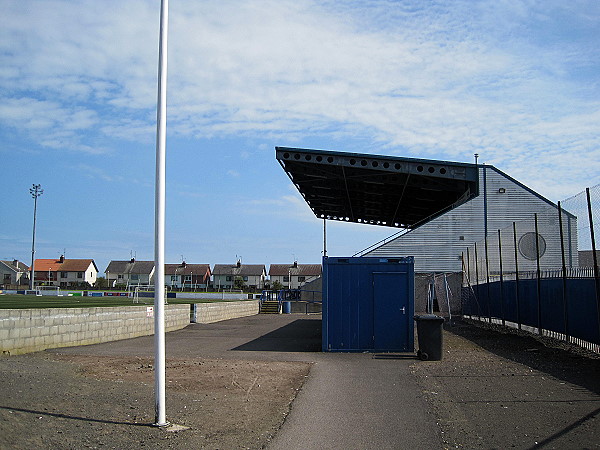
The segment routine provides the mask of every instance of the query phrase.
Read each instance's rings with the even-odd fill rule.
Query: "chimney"
[[[18,263],[20,262],[16,259],[14,260],[13,261],[13,265],[18,268]]]
[[[134,263],[135,262],[135,258],[131,258],[130,261],[130,263]]]
[[[298,266],[298,265],[297,261],[294,261],[293,266],[295,268],[299,267]]]
[[[237,265],[238,268],[242,267],[241,266],[241,260],[238,260],[236,265]]]
[[[182,266],[184,269],[187,265],[185,261],[182,262]]]
[[[60,263],[64,263],[65,257],[64,259],[64,255],[61,255],[59,261]]]

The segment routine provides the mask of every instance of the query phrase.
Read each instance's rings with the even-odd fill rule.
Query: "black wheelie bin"
[[[418,347],[417,355],[422,361],[429,360],[438,361],[442,359],[442,329],[444,321],[444,318],[433,314],[426,314],[422,315],[415,315],[414,319],[417,325]]]

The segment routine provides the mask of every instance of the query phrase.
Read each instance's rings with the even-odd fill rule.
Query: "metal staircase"
[[[261,293],[260,309],[259,312],[261,314],[281,314],[281,300],[279,297],[278,292],[266,290]]]

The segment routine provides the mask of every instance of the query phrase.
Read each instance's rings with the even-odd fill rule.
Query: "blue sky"
[[[172,263],[233,263],[240,255],[245,263],[319,263],[322,249],[322,221],[314,217],[275,159],[275,145],[472,162],[474,153],[555,202],[598,183],[600,164],[600,2],[595,0],[391,1],[213,1],[171,0],[169,46],[166,260]],[[36,258],[56,258],[66,249],[67,258],[94,258],[102,272],[111,259],[154,259],[154,187],[159,0],[0,1],[0,155],[2,159],[2,199],[0,203],[0,258],[30,261],[33,202],[28,191],[33,183],[41,183],[45,193],[39,198]],[[328,224],[328,254],[349,255],[393,233],[394,229],[336,222]]]

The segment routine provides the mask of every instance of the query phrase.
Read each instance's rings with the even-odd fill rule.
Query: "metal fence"
[[[511,326],[575,343],[595,351],[600,352],[600,283],[598,271],[598,255],[596,240],[599,236],[598,218],[600,213],[600,184],[531,216],[528,220],[513,222],[511,227],[499,230],[488,230],[487,238],[466,247],[463,253],[463,286],[461,298],[463,315],[504,325]]]

